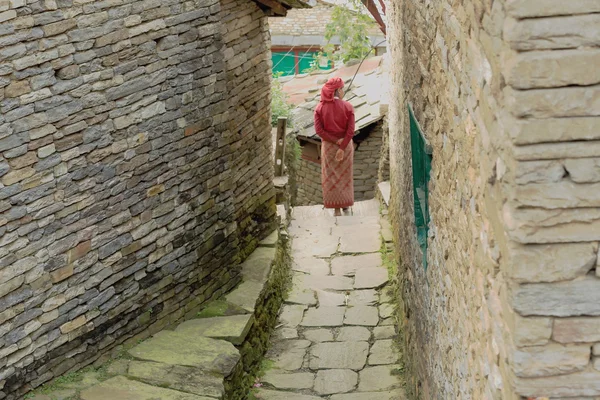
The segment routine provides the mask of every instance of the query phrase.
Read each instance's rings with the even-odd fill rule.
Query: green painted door
[[[283,76],[295,75],[295,56],[294,52],[273,52],[272,55],[273,69],[273,73],[277,74],[279,73]]]

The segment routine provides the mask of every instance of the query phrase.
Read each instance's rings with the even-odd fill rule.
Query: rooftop
[[[269,18],[270,31],[272,36],[324,36],[326,24],[330,22],[335,5],[321,0],[317,0],[313,8],[296,8],[288,10],[286,18]],[[368,33],[372,36],[382,37],[383,36],[374,20],[373,26]]]

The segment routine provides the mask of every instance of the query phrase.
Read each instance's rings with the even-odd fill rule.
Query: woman
[[[343,88],[344,84],[342,78],[330,78],[321,90],[321,99],[315,110],[314,116],[316,133],[322,138],[321,157],[322,162],[321,169],[323,198],[324,208],[335,208],[334,216],[342,216],[341,209],[345,210],[354,204],[353,169],[353,163],[354,147],[352,141],[355,128],[355,118],[353,106],[349,102],[342,100],[344,93]]]

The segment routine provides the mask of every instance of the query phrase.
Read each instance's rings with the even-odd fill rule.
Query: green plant
[[[371,45],[368,33],[368,29],[374,26],[373,20],[367,15],[365,7],[360,0],[351,0],[351,5],[354,10],[344,6],[335,6],[333,11],[331,20],[326,26],[325,37],[328,42],[324,49],[325,54],[327,54],[331,61],[341,60],[345,63],[352,59],[361,59],[366,56],[371,49]],[[341,42],[337,49],[330,43],[332,38],[337,36]]]
[[[278,121],[279,117],[286,117],[288,120],[287,124],[291,127],[291,112],[293,107],[287,102],[287,96],[283,90],[283,86],[282,82],[278,79],[282,76],[281,72],[277,73],[274,73],[273,76],[271,88],[271,102],[272,118],[271,120],[272,126],[276,126]]]

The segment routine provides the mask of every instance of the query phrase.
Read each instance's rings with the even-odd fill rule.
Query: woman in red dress
[[[314,116],[316,133],[322,140],[321,160],[323,201],[325,208],[335,208],[335,216],[341,216],[341,209],[346,209],[354,205],[353,168],[353,162],[354,148],[352,140],[355,128],[355,118],[353,106],[349,102],[342,100],[344,95],[343,80],[339,78],[330,78],[321,90],[321,99],[315,110]]]

